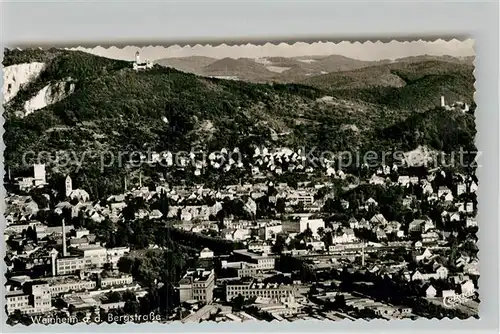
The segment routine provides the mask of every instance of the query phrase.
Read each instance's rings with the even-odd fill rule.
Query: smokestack
[[[66,236],[65,224],[65,221],[63,218],[62,225],[62,238],[63,256],[66,257],[67,255]]]
[[[445,97],[443,96],[441,96],[441,107],[445,107],[446,103],[445,105]]]

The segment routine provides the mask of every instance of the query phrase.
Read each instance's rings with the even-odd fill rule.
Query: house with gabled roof
[[[434,191],[432,187],[431,183],[426,180],[422,180],[421,185],[423,193],[424,194],[428,195],[433,193]]]
[[[417,270],[415,271],[411,274],[411,281],[420,281],[424,280],[424,276]]]
[[[369,206],[378,206],[378,202],[376,201],[371,197],[366,201],[366,203],[365,204]]]
[[[369,181],[370,184],[377,185],[384,185],[386,181],[384,177],[379,176],[375,174],[373,174]]]
[[[404,187],[408,186],[408,185],[410,182],[410,177],[406,175],[403,175],[398,177],[397,183]]]
[[[431,285],[429,285],[425,291],[425,296],[428,298],[434,298],[436,296],[437,292],[435,288]]]
[[[350,228],[355,229],[359,227],[359,222],[355,219],[357,218],[351,217],[348,222],[348,223],[350,227]]]
[[[387,240],[387,236],[384,230],[379,228],[380,229],[377,229],[375,233],[376,233],[376,236],[378,241],[382,241]]]
[[[371,224],[364,218],[363,218],[359,221],[358,226],[358,228],[361,229],[371,229]]]
[[[410,183],[415,185],[419,183],[419,178],[417,176],[413,176],[409,178],[409,181]]]
[[[423,251],[415,251],[413,255],[413,258],[414,262],[418,263],[426,259],[427,259],[431,258],[433,254],[432,253],[429,249],[430,248],[427,248]]]
[[[460,219],[460,214],[457,212],[452,212],[454,213],[450,213],[449,218],[451,222],[455,221],[459,221]]]
[[[448,187],[444,186],[442,186],[438,188],[438,198],[446,202],[452,202],[454,198],[451,191]]]
[[[466,281],[460,284],[461,291],[463,295],[474,293],[475,289],[474,282],[473,284],[472,280],[466,280]]]
[[[383,214],[379,213],[377,214],[375,214],[370,220],[371,223],[375,225],[386,225],[387,223],[387,221]]]

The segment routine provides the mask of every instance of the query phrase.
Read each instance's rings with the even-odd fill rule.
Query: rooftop
[[[6,297],[11,297],[16,296],[27,295],[29,294],[27,294],[22,290],[15,290],[11,291],[7,291],[6,293]]]
[[[246,249],[239,249],[237,250],[233,250],[233,253],[236,254],[249,257],[253,259],[258,259],[267,258],[270,256],[263,254],[265,253],[250,251]]]

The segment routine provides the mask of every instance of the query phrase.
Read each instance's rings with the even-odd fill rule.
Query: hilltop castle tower
[[[141,64],[140,59],[140,53],[138,50],[135,54],[135,60],[136,64]]]
[[[137,71],[139,70],[143,70],[152,68],[153,67],[153,63],[152,62],[147,60],[142,62],[141,63],[140,56],[140,52],[138,51],[136,51],[135,56],[135,61],[133,64],[133,69]]]

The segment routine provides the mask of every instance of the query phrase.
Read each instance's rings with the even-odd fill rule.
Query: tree
[[[285,247],[286,243],[286,237],[283,235],[277,235],[276,239],[273,245],[272,246],[272,252],[276,254],[281,254],[283,251]]]
[[[111,291],[107,293],[106,296],[109,303],[116,303],[121,301],[122,299],[121,295],[119,292],[115,291]]]
[[[323,240],[323,238],[325,235],[325,229],[323,227],[319,227],[317,230],[317,233],[321,240],[322,238]]]
[[[26,314],[22,313],[19,309],[16,309],[13,313],[9,314],[7,321],[7,324],[13,326],[16,324],[20,323],[26,326],[27,326],[33,323],[32,318]]]
[[[118,261],[117,265],[120,272],[131,274],[134,267],[135,260],[133,259],[135,258],[127,257],[121,257]]]
[[[337,294],[335,297],[334,303],[334,307],[338,309],[345,308],[346,304],[344,295],[342,294]]]
[[[241,311],[243,307],[245,304],[245,299],[242,295],[238,295],[238,296],[233,299],[232,299],[231,303],[235,311]]]
[[[313,235],[313,234],[312,230],[308,226],[304,232],[303,233],[304,239],[312,239]]]
[[[76,318],[78,319],[78,322],[83,322],[83,320],[84,320],[86,316],[84,312],[80,311],[79,310],[76,314]]]
[[[285,199],[280,197],[280,198],[277,199],[276,206],[276,212],[281,213],[279,214],[284,214],[286,211],[286,204]]]
[[[135,315],[133,314],[138,314],[140,310],[140,305],[138,301],[134,300],[127,300],[125,303],[123,310],[126,314]]]
[[[136,301],[137,298],[136,297],[135,293],[130,290],[125,290],[122,295],[122,299],[125,301]]]
[[[312,284],[310,288],[308,294],[309,296],[313,296],[319,293],[319,292],[315,284]]]

